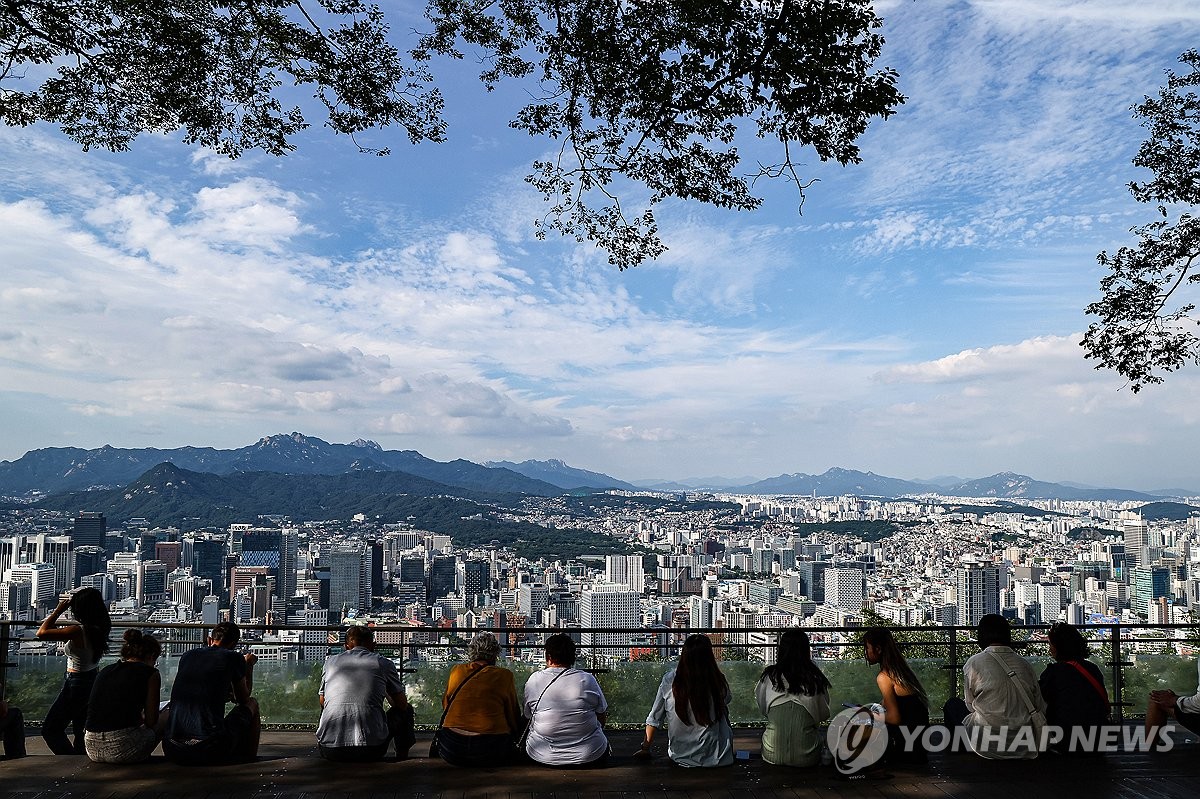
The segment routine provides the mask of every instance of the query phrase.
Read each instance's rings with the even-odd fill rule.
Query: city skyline
[[[301,137],[299,152],[279,160],[253,154],[233,162],[179,143],[176,136],[143,136],[128,154],[85,153],[46,126],[0,129],[0,259],[7,267],[0,299],[0,413],[7,423],[0,460],[45,446],[239,446],[271,433],[298,429],[332,442],[367,438],[443,461],[551,459],[630,480],[822,472],[833,465],[908,478],[979,477],[1009,470],[1041,479],[1147,490],[1200,484],[1190,456],[1200,437],[1193,396],[1199,378],[1186,370],[1136,395],[1082,358],[1083,307],[1098,295],[1096,253],[1131,242],[1126,229],[1149,218],[1124,187],[1139,176],[1129,162],[1144,136],[1128,107],[1156,90],[1194,36],[1200,13],[1191,3],[990,2],[878,3],[888,43],[880,64],[898,68],[906,105],[863,137],[863,163],[843,169],[802,153],[811,186],[802,216],[784,187],[767,187],[764,210],[740,215],[671,202],[660,211],[667,254],[658,262],[619,274],[591,247],[533,239],[530,222],[545,211],[521,177],[548,146],[506,128],[515,86],[487,95],[476,84],[470,60],[445,78],[450,143],[409,148],[396,131],[373,135],[368,145],[393,147],[393,156],[373,159],[320,129]],[[397,33],[421,26],[414,10],[387,7]]]

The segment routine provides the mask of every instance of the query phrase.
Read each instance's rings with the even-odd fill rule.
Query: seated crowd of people
[[[187,651],[180,659],[169,702],[160,707],[159,642],[136,628],[125,631],[119,661],[98,670],[99,657],[106,650],[107,615],[93,624],[58,625],[57,619],[70,605],[66,599],[38,631],[44,638],[68,642],[68,675],[42,732],[55,754],[80,753],[99,763],[132,763],[147,760],[160,742],[166,759],[183,766],[246,763],[257,757],[261,725],[259,707],[252,695],[255,655],[237,652],[241,629],[227,621],[212,628],[207,646]],[[513,672],[497,665],[501,647],[492,632],[477,633],[467,648],[467,662],[452,667],[442,699],[443,710],[429,753],[455,766],[493,767],[523,760],[556,768],[591,768],[606,765],[612,752],[604,730],[609,705],[592,673],[576,667],[576,645],[567,634],[550,635],[545,642],[546,667],[530,676],[519,699]],[[943,709],[946,728],[986,733],[963,736],[973,751],[986,758],[1034,758],[1047,747],[1042,737],[1027,734],[1053,724],[1067,734],[1051,745],[1065,751],[1072,731],[1098,727],[1111,717],[1102,672],[1089,660],[1087,643],[1077,628],[1059,622],[1048,631],[1052,661],[1038,677],[1029,662],[1015,651],[1007,619],[986,614],[975,631],[979,650],[963,666],[963,696],[949,699]],[[382,761],[394,745],[396,759],[404,759],[415,742],[414,713],[394,661],[376,653],[373,629],[354,625],[345,634],[344,650],[326,659],[318,699],[322,710],[316,735],[320,756],[335,762]],[[668,758],[685,767],[726,766],[735,760],[729,710],[732,694],[708,637],[696,634],[685,639],[678,662],[663,677],[649,708],[642,745],[633,757],[649,757],[657,731],[666,726]],[[764,668],[754,694],[766,722],[760,743],[765,763],[809,768],[820,763],[826,740],[821,724],[830,719],[829,681],[812,658],[809,636],[799,627],[780,634],[776,662]],[[869,705],[873,728],[886,729],[885,764],[920,764],[927,759],[920,732],[930,724],[928,696],[889,629],[874,626],[863,631],[862,642],[867,662],[877,666],[878,701]],[[1147,739],[1153,741],[1167,719],[1200,733],[1200,689],[1186,698],[1168,690],[1152,691],[1146,716]],[[0,734],[7,759],[26,755],[22,712],[0,700]],[[75,745],[66,736],[66,722],[74,721]],[[78,710],[83,683],[89,690]]]

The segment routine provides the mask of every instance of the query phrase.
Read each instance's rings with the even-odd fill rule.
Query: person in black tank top
[[[154,665],[162,649],[155,638],[134,628],[125,632],[120,661],[104,668],[97,676],[88,706],[84,742],[87,755],[95,762],[132,763],[148,759],[161,738],[166,715],[159,712],[160,675]]]

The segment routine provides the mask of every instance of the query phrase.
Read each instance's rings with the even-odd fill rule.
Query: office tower
[[[1044,623],[1052,623],[1057,620],[1062,610],[1066,608],[1068,601],[1066,587],[1060,584],[1052,583],[1039,583],[1037,587],[1038,593],[1038,603],[1041,609],[1041,618]]]
[[[549,605],[549,588],[543,583],[530,583],[521,586],[518,590],[517,605],[518,612],[523,613],[536,624],[540,617],[541,611]]]
[[[426,586],[426,604],[433,604],[434,601],[454,592],[456,575],[456,560],[454,556],[439,555],[433,557],[430,566]]]
[[[1130,600],[1130,606],[1135,613],[1144,618],[1148,616],[1148,606],[1161,597],[1170,598],[1170,572],[1166,567],[1158,566],[1138,566],[1133,569],[1133,578],[1132,583],[1133,591]]]
[[[22,555],[23,551],[24,537],[19,535],[14,537],[0,538],[0,579],[10,569],[14,566],[23,561]]]
[[[370,571],[371,596],[381,596],[385,595],[384,576],[384,544],[382,540],[374,540],[368,544],[371,556]]]
[[[830,568],[825,571],[825,604],[837,607],[848,612],[858,613],[862,611],[864,601],[866,593],[865,574],[861,569],[854,567],[848,568]]]
[[[329,572],[329,614],[333,624],[345,617],[347,611],[358,611],[362,606],[364,588],[369,592],[369,584],[364,586],[363,563],[365,554],[362,545],[342,545],[334,548],[324,560],[328,560]]]
[[[61,535],[57,536],[42,534],[26,537],[26,548],[29,553],[29,562],[51,563],[56,568],[55,593],[61,593],[74,587],[74,567],[73,544],[71,536]]]
[[[605,575],[607,583],[623,585],[640,594],[645,592],[645,573],[642,554],[633,555],[609,555],[605,557]]]
[[[689,616],[688,623],[690,628],[695,629],[707,629],[713,627],[712,607],[712,603],[709,599],[699,596],[694,596],[689,598]]]
[[[136,594],[140,604],[145,605],[165,602],[167,597],[167,576],[169,571],[163,562],[155,560],[139,561],[137,576],[138,581]]]
[[[156,533],[148,531],[142,531],[136,538],[137,543],[136,550],[139,560],[149,560],[154,558],[158,541],[158,537]]]
[[[297,555],[299,544],[299,530],[294,527],[283,527],[280,533],[279,544],[279,563],[276,587],[278,596],[285,601],[295,595],[297,591]]]
[[[238,556],[238,566],[243,567],[257,567],[267,569],[268,575],[274,578],[275,586],[279,586],[282,579],[280,575],[283,556],[285,537],[282,530],[253,528],[248,530],[239,530],[241,550]],[[231,583],[229,592],[233,593],[237,588]],[[292,562],[294,582],[294,550],[293,548]]]
[[[591,590],[583,590],[580,601],[580,626],[586,630],[581,636],[581,643],[586,648],[593,648],[599,657],[611,660],[622,660],[628,658],[630,632],[592,632],[589,628],[633,628],[641,626],[640,595],[625,586],[612,584],[596,584]]]
[[[826,582],[825,573],[830,565],[827,561],[816,560],[818,561],[801,561],[797,563],[796,569],[800,576],[800,584],[802,595],[818,603],[824,603]]]
[[[31,581],[20,579],[16,579],[9,581],[0,581],[0,620],[15,621],[32,621],[34,616],[33,601],[33,587]]]
[[[975,626],[983,615],[999,613],[1000,574],[1002,569],[998,566],[975,563],[965,563],[956,569],[957,607],[957,624]]]
[[[116,554],[126,551],[126,537],[124,532],[119,530],[116,530],[105,533],[103,547],[110,558]]]
[[[399,582],[406,583],[419,583],[424,585],[425,579],[425,559],[420,556],[402,556],[398,561]]]
[[[223,536],[211,534],[203,534],[195,537],[192,542],[193,561],[191,570],[195,576],[210,580],[214,594],[219,598],[226,594],[226,576],[225,563],[227,544]]]
[[[169,572],[175,570],[180,567],[182,544],[177,541],[160,541],[156,543],[153,559],[163,562],[166,566]]]
[[[107,531],[106,518],[103,513],[98,512],[80,511],[75,518],[72,530],[70,535],[76,547],[87,546],[106,547],[106,541]]]
[[[47,612],[57,604],[56,577],[56,570],[52,564],[39,562],[18,564],[9,569],[4,576],[4,580],[9,582],[23,580],[31,583],[31,603],[38,613]]]
[[[104,566],[108,565],[108,554],[103,547],[75,547],[74,552],[74,588],[79,588],[80,580],[89,575],[96,575],[104,571]]]
[[[1140,566],[1149,566],[1148,555],[1150,540],[1148,523],[1139,516],[1137,519],[1128,519],[1123,522],[1125,559],[1128,569],[1133,569]]]
[[[117,586],[111,575],[107,573],[97,573],[89,575],[83,575],[80,580],[80,587],[92,588],[100,592],[103,599],[107,604],[122,598],[118,596]]]
[[[310,596],[300,594],[287,598],[285,603],[286,620],[289,625],[305,627],[319,627],[328,623],[328,610],[317,606]],[[300,631],[301,659],[310,662],[322,662],[330,651],[329,635],[327,631],[318,629],[306,629]]]

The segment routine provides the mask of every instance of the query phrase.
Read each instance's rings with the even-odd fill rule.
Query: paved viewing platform
[[[52,757],[36,733],[29,737],[29,758],[0,762],[0,796],[24,799],[97,799],[112,797],[179,799],[292,799],[398,797],[477,799],[598,797],[604,799],[735,797],[742,799],[799,797],[978,797],[982,799],[1025,799],[1036,796],[1170,799],[1196,796],[1200,785],[1200,742],[1177,733],[1175,749],[1166,753],[1069,756],[1045,755],[1034,761],[989,762],[971,754],[934,754],[927,768],[889,769],[878,778],[851,780],[840,778],[832,766],[803,770],[771,766],[756,757],[722,769],[686,769],[671,764],[657,740],[655,758],[642,762],[631,757],[643,735],[637,730],[611,732],[615,756],[609,768],[591,770],[559,770],[527,765],[496,769],[460,769],[427,757],[430,732],[421,733],[408,761],[361,765],[334,764],[318,758],[312,731],[265,731],[258,761],[250,764],[205,769],[175,767],[157,753],[150,762],[133,766],[98,765],[81,756]],[[736,729],[736,748],[757,754],[761,729]]]

